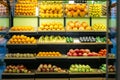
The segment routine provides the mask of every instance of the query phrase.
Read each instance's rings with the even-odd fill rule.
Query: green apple
[[[81,72],[85,72],[85,69],[83,68],[82,67]]]
[[[90,69],[90,72],[94,72],[94,70],[92,69]]]
[[[74,71],[74,68],[70,67],[70,69],[69,69],[71,72]]]
[[[86,69],[86,72],[90,72],[90,69]]]
[[[80,68],[79,67],[78,72],[82,72],[82,69]]]
[[[74,68],[75,66],[73,63],[70,67]]]

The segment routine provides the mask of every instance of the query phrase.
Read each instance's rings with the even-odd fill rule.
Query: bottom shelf
[[[70,80],[102,80],[104,79],[99,77],[97,78],[91,77],[93,78],[70,78]]]
[[[1,79],[4,80],[106,80],[106,78],[99,77],[95,78],[97,77],[93,77],[89,78],[69,78],[71,79],[67,78],[34,78],[36,79],[32,78],[26,78],[14,79]],[[114,78],[108,78],[108,80],[117,80]]]
[[[69,78],[37,78],[34,80],[69,80]]]
[[[20,79],[1,79],[4,80],[34,80],[34,78],[22,78]]]

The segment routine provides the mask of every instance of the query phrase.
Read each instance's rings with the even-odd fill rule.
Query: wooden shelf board
[[[28,17],[33,18],[37,18],[38,16],[33,15],[35,16],[30,16],[18,15],[13,16],[16,18],[16,17],[20,18],[18,17],[26,18],[30,18]]]
[[[4,80],[34,80],[34,78],[22,78],[18,79],[14,78],[12,79],[1,79]]]
[[[36,73],[4,73],[1,75],[19,75],[17,76],[22,75],[34,75]]]
[[[37,31],[13,31],[9,30],[9,33],[35,33],[36,32],[37,34]]]
[[[43,30],[39,31],[38,29],[38,33],[43,32],[65,32],[65,30],[48,30],[50,31],[46,30]]]
[[[36,74],[68,74],[68,72],[36,72]]]
[[[98,31],[90,30],[92,31],[88,30],[81,31],[79,30],[66,30],[66,32],[92,32],[90,33],[94,32],[92,33],[98,33],[99,32],[104,33],[102,32],[106,33],[108,31]]]
[[[22,45],[29,45],[27,46],[32,45],[38,45],[36,44],[9,44],[7,41],[7,45],[17,45],[15,46]]]
[[[70,43],[62,42],[64,43],[60,42],[38,42],[39,46],[41,44],[59,44],[63,45],[61,44],[70,45],[104,45],[108,43],[96,43],[98,42],[94,43]]]
[[[9,16],[7,15],[2,15],[4,16],[0,16],[0,18],[9,18]]]
[[[47,56],[35,57],[38,59],[63,59],[63,58],[67,59],[67,56],[63,55],[65,56]]]
[[[69,74],[102,74],[100,70],[96,69],[94,69],[94,72],[73,72],[69,71]]]
[[[5,57],[5,60],[8,60],[11,59],[13,60],[16,59],[14,60],[19,59],[17,60],[21,59],[26,60],[37,59],[34,57]]]
[[[77,56],[79,57],[75,56],[68,56],[68,59],[99,59],[101,57],[97,56]]]
[[[108,74],[115,75],[117,73],[113,72],[108,72]]]

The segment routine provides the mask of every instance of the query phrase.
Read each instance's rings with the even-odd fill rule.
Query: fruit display
[[[21,3],[17,3],[15,6],[15,15],[18,16],[35,16],[36,14],[36,8],[37,4],[29,3],[30,4]]]
[[[92,52],[88,49],[70,49],[68,53],[67,51],[67,56],[98,56],[98,53],[94,52]]]
[[[107,29],[107,27],[103,24],[101,23],[97,23],[93,25],[92,28],[94,31],[106,31]]]
[[[70,72],[95,72],[93,68],[92,68],[88,65],[83,65],[85,64],[81,65],[83,64],[72,64],[69,69]]]
[[[66,37],[64,36],[52,36],[54,35],[49,36],[45,35],[47,36],[41,36],[39,39],[39,43],[48,43],[52,42],[53,44],[53,42],[57,43],[61,42],[65,43],[66,41]]]
[[[96,42],[104,42],[102,43],[106,42],[106,37],[101,37],[97,36],[96,38]]]
[[[0,31],[4,31],[7,30],[7,27],[3,26],[0,26]]]
[[[37,0],[18,0],[18,3],[37,3]]]
[[[35,30],[34,27],[30,26],[13,26],[11,29],[11,31],[34,31]]]
[[[96,38],[92,36],[83,36],[85,37],[80,37],[79,40],[81,42],[88,42],[88,43],[92,42],[96,42]]]
[[[9,12],[9,11],[7,3],[3,2],[1,2],[0,5],[0,16],[8,16]]]
[[[35,57],[36,55],[37,54],[27,53],[9,53],[5,55],[7,59],[8,58],[12,58],[10,57],[15,58],[21,58],[25,57],[25,58],[29,57],[27,58],[31,57]]]
[[[113,65],[108,65],[108,71],[111,72],[115,72],[116,70],[115,66]]]
[[[101,49],[98,53],[99,56],[106,56],[107,52],[107,50],[105,49]]]
[[[108,57],[111,58],[115,58],[116,57],[115,54],[108,54]]]
[[[68,23],[67,21],[66,30],[73,30],[77,31],[76,30],[83,31],[87,30],[86,31],[92,30],[92,26],[91,28],[87,22],[81,22],[81,23],[78,21],[69,21]]]
[[[66,37],[66,42],[69,43],[73,43],[74,41],[75,40],[71,37]]]
[[[107,6],[106,5],[102,5],[102,15],[105,16],[107,15]]]
[[[7,42],[10,44],[36,44],[37,40],[33,37],[28,37],[24,35],[13,35],[12,38]]]
[[[102,15],[102,4],[90,4],[89,7],[89,16],[92,17],[101,17]]]
[[[65,69],[61,69],[60,67],[50,64],[40,64],[38,68],[37,69],[38,72],[66,72],[66,70]]]
[[[101,71],[106,72],[106,64],[102,64],[99,68]]]
[[[54,56],[61,56],[63,55],[59,52],[39,52],[37,55],[37,57],[48,56],[52,57],[52,56],[56,57]]]
[[[40,9],[39,12],[40,10],[39,15],[41,17],[63,17],[63,3],[62,5],[61,1],[51,1],[53,2],[49,1],[42,1],[39,5],[40,8],[38,9]]]
[[[81,17],[85,17],[88,13],[87,4],[81,3],[83,4],[66,4],[65,8],[65,12],[67,17],[79,17],[80,16]]]
[[[27,69],[24,65],[8,65],[5,70],[4,72],[7,73],[31,73],[31,71]]]
[[[57,22],[53,21],[55,22],[47,22],[41,23],[40,28],[39,26],[38,31],[46,30],[47,31],[51,31],[55,30],[59,31],[60,30],[64,30],[64,27],[62,23],[61,22]]]

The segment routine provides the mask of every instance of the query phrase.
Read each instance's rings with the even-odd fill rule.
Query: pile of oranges
[[[15,6],[15,15],[20,16],[20,15],[25,16],[35,16],[36,12],[36,8],[37,4],[30,4],[32,3],[27,4],[17,3]]]
[[[59,52],[39,52],[37,55],[37,57],[48,56],[52,57],[53,56],[61,56],[63,55]]]
[[[62,23],[60,22],[45,22],[43,23],[42,23],[38,29],[38,31],[45,30],[64,30],[64,27]]]
[[[11,29],[11,31],[34,31],[34,27],[30,26],[13,26]]]
[[[39,5],[40,9],[39,7],[39,16],[42,17],[63,17],[63,6],[61,2],[59,1],[55,3],[50,1],[44,1],[46,2],[41,2]]]
[[[24,35],[13,35],[12,38],[7,42],[10,44],[34,44],[38,41],[33,37],[28,37]]]
[[[18,0],[18,3],[37,3],[37,0]]]

